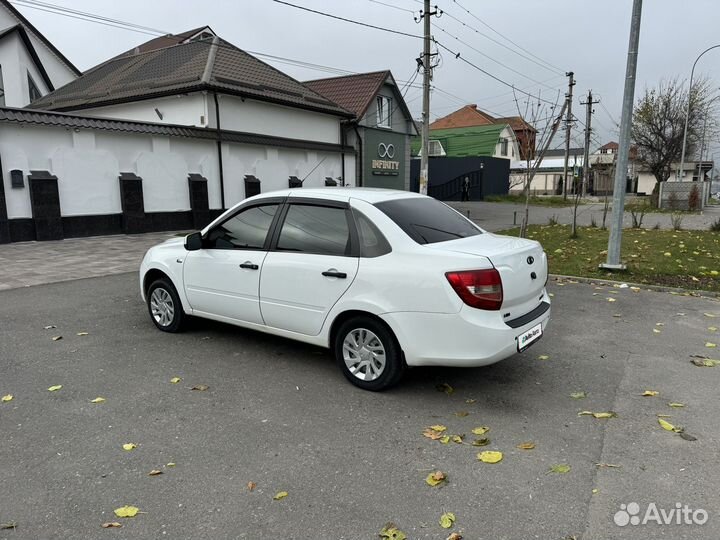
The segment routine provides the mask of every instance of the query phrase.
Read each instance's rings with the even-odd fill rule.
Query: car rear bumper
[[[501,312],[497,311],[491,312],[463,306],[458,314],[440,314],[413,312],[390,313],[380,316],[393,329],[405,355],[406,363],[410,366],[431,366],[476,367],[496,363],[517,353],[517,337],[541,323],[544,332],[551,313],[550,307],[538,310],[539,316],[525,321],[519,326],[512,327],[502,320]],[[543,293],[543,302],[550,303],[546,293]]]

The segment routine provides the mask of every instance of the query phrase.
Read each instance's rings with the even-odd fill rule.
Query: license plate
[[[530,345],[542,337],[542,324],[538,324],[526,332],[521,335],[517,337],[517,348],[518,352],[521,352],[528,348]]]

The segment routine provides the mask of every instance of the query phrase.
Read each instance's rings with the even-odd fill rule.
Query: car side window
[[[293,251],[307,253],[342,256],[350,255],[351,251],[350,232],[345,209],[341,208],[299,204],[290,204],[277,243],[277,249],[281,251]]]
[[[204,247],[210,249],[260,249],[264,247],[267,235],[279,206],[277,203],[251,207],[244,210],[210,230],[204,241]]]
[[[360,246],[360,256],[368,258],[378,257],[392,252],[391,246],[375,224],[365,215],[356,209],[352,210],[359,234]]]

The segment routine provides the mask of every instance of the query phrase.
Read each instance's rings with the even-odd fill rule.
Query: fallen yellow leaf
[[[467,411],[459,411],[455,413],[456,416],[461,417],[465,417],[469,415],[470,413]]]
[[[453,387],[447,383],[441,383],[443,384],[436,385],[436,389],[439,391],[446,393],[447,395],[451,395],[454,391]]]
[[[56,385],[54,386],[50,386],[48,389],[48,391],[53,392],[59,390],[64,386],[61,385]]]
[[[91,403],[101,403],[106,401],[106,399],[102,397],[96,397],[95,399],[91,400]]]
[[[11,394],[7,394],[9,395],[5,395],[0,398],[0,401],[4,402],[8,402],[12,400],[14,396]]]
[[[531,450],[535,448],[535,443],[531,442],[527,442],[517,445],[518,450],[519,449],[528,450]]]
[[[89,335],[88,332],[82,331],[83,332],[79,332],[75,335],[80,336],[85,336]]]
[[[152,470],[148,473],[148,476],[157,476],[162,474],[164,473],[160,470],[156,469]]]
[[[478,400],[470,398],[468,399],[467,399],[464,401],[468,404],[472,404],[476,402]]]
[[[617,417],[617,413],[613,411],[602,412],[582,411],[578,413],[578,416],[582,416],[587,415],[592,416],[597,419],[609,418],[613,418]]]
[[[461,534],[456,532],[453,532],[448,536],[446,540],[462,540],[463,538]]]
[[[490,428],[486,426],[480,426],[482,427],[477,427],[473,429],[472,428],[472,433],[479,436],[483,435],[488,432],[489,432]]]
[[[607,300],[609,302],[616,302],[616,299],[614,298],[608,297]]]
[[[653,333],[660,334],[661,332],[661,331],[655,328],[653,328]]]
[[[713,332],[717,331],[717,327],[713,326],[709,326],[708,329],[709,331]]]
[[[716,316],[715,314],[709,313],[704,313],[703,315],[709,318],[715,318]]]
[[[714,343],[710,342],[706,342],[705,345],[706,348],[715,348],[718,346]]]
[[[555,473],[564,474],[570,471],[571,470],[571,466],[566,464],[558,464],[550,467],[548,471],[548,475],[550,473]]]
[[[441,444],[448,444],[450,441],[450,436],[448,435],[443,435],[445,436],[441,436],[439,440]]]
[[[166,464],[166,467],[174,467],[177,465],[173,462],[170,462]]]
[[[541,355],[537,357],[539,358],[537,359],[541,360],[545,360],[549,359],[549,355]]]
[[[123,449],[127,451],[130,451],[136,448],[138,446],[134,443],[126,443],[122,445]]]
[[[685,404],[677,402],[671,402],[667,405],[673,408],[678,408],[685,407]]]
[[[447,476],[444,472],[440,471],[436,471],[429,474],[426,478],[426,483],[431,486],[434,487],[439,485],[446,481],[447,481]]]
[[[135,517],[139,512],[139,508],[132,506],[124,506],[114,510],[115,516],[123,518],[128,518]]]
[[[463,436],[461,435],[453,435],[451,440],[456,443],[461,444],[463,441]]]
[[[387,523],[384,527],[380,532],[378,537],[388,540],[406,540],[407,536],[392,523]]]
[[[659,391],[651,390],[646,390],[640,395],[643,396],[655,396],[659,395],[660,392]]]
[[[247,483],[247,487],[249,491],[253,491],[256,487],[256,483],[251,481]]]
[[[54,341],[58,341],[63,339],[62,336],[59,335],[57,336],[52,337],[53,342]]]
[[[179,377],[174,377],[170,379],[170,381],[172,384],[176,384],[180,382],[182,379]]]
[[[661,418],[658,418],[658,422],[662,428],[668,431],[670,431],[678,433],[682,431],[682,429],[677,427],[672,424]]]
[[[205,391],[210,388],[209,387],[209,386],[204,384],[200,384],[192,387],[191,390],[200,391]]]
[[[496,451],[484,451],[477,454],[477,459],[485,463],[491,463],[491,464],[500,462],[503,458],[502,452]]]
[[[120,528],[123,526],[118,522],[107,522],[100,525],[104,528]]]
[[[456,520],[454,513],[450,512],[446,512],[439,518],[439,523],[441,527],[446,529],[451,528]]]
[[[272,498],[275,500],[280,500],[288,496],[288,492],[282,491],[280,492],[279,492]]]
[[[472,443],[472,447],[473,446],[479,447],[488,445],[490,443],[490,439],[488,438],[483,438],[479,439],[475,439]]]
[[[447,430],[447,427],[443,425],[432,425],[434,426],[430,426],[429,430],[430,429],[436,432],[441,433]]]

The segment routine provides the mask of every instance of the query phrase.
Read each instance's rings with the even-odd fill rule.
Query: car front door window
[[[265,246],[266,237],[278,208],[277,204],[252,207],[242,211],[211,230],[207,235],[204,246],[209,249],[261,249]]]

